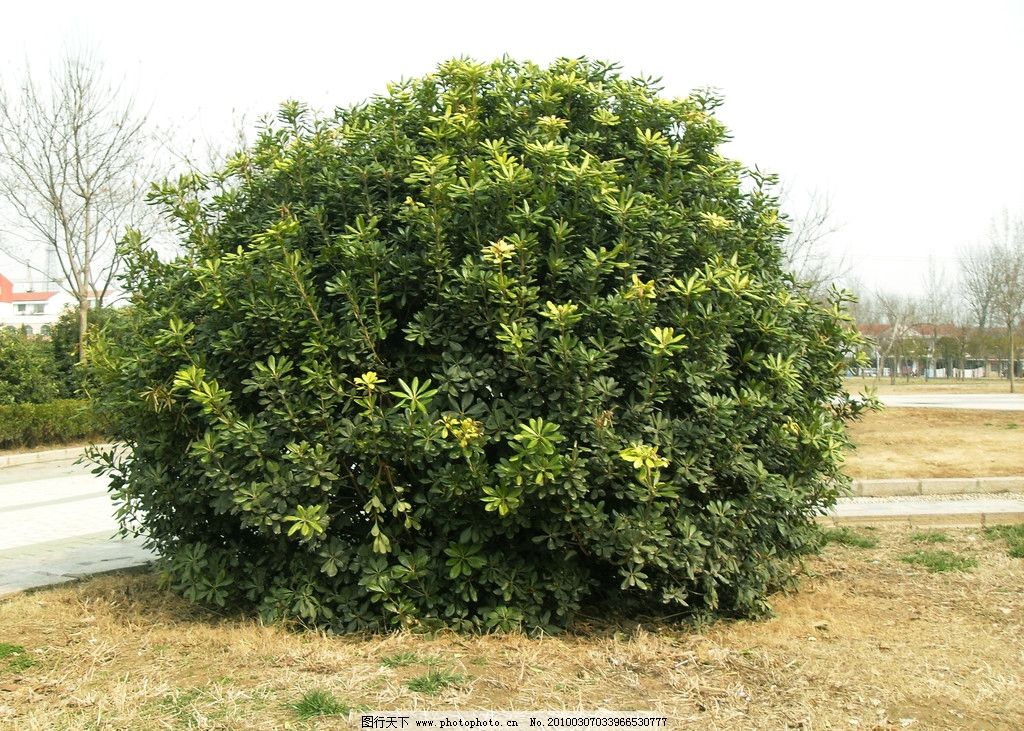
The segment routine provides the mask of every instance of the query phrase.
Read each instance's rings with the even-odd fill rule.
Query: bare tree
[[[987,340],[987,330],[992,324],[994,317],[994,304],[999,283],[999,258],[995,253],[991,245],[973,247],[962,252],[960,257],[959,288],[968,315],[976,329],[975,344],[980,348]],[[985,352],[985,374],[988,374],[988,353]]]
[[[168,129],[159,130],[154,136],[162,149],[166,152],[168,167],[187,173],[197,173],[207,175],[213,171],[222,169],[232,157],[245,150],[250,146],[250,122],[244,113],[234,117],[232,127],[227,138],[212,138],[201,132],[191,136],[171,133]],[[183,121],[177,126],[189,128],[200,126],[198,116]],[[224,188],[219,188],[218,192],[223,192]],[[261,118],[260,124],[266,124]]]
[[[868,288],[858,276],[846,276],[843,283],[844,289],[852,293],[856,299],[850,303],[848,309],[855,321],[860,325],[876,324],[881,322],[883,318],[875,292]]]
[[[958,287],[956,291],[958,295],[951,300],[949,314],[951,325],[949,336],[955,348],[955,362],[959,366],[953,370],[959,370],[961,379],[965,377],[967,355],[972,333],[975,328],[973,313],[961,288]]]
[[[941,328],[950,318],[949,290],[944,270],[930,256],[927,269],[923,279],[923,295],[917,312],[920,318],[919,329],[927,341],[927,361],[925,369],[925,379],[928,379],[930,371],[935,368],[935,360]]]
[[[1024,310],[1024,220],[1010,218],[1008,213],[1004,213],[1001,220],[993,222],[989,233],[990,244],[987,250],[987,256],[991,258],[995,279],[995,286],[992,308],[993,313],[1006,328],[1008,340],[1009,367],[1008,372],[1011,394],[1015,389],[1014,385],[1016,360],[1015,331]]]
[[[888,358],[893,358],[893,367],[890,373],[890,382],[895,384],[898,370],[898,363],[905,359],[914,331],[913,325],[917,317],[917,304],[912,298],[898,294],[879,292],[874,296],[888,329],[884,336],[878,339],[881,352],[881,365],[883,366]],[[881,369],[876,377],[880,375]]]
[[[823,300],[830,286],[841,277],[845,267],[842,257],[838,257],[828,250],[829,239],[839,228],[834,219],[830,198],[826,195],[814,191],[803,209],[796,213],[788,213],[790,232],[783,243],[784,267],[795,276],[797,280],[808,286],[811,296]],[[779,197],[784,200],[790,197],[784,189]]]
[[[14,234],[4,246],[5,254],[48,277],[53,275],[39,266],[39,249],[48,250],[60,271],[59,286],[77,299],[80,330],[79,351],[83,359],[90,299],[101,307],[120,265],[115,244],[126,226],[140,224],[139,218],[147,214],[143,193],[149,177],[145,160],[144,115],[135,112],[134,99],[103,79],[101,64],[88,55],[68,55],[51,72],[48,81],[42,83],[27,71],[17,91],[0,90],[0,196],[13,214]]]
[[[963,252],[961,256],[960,288],[966,304],[972,315],[975,325],[982,330],[989,325],[992,314],[992,306],[996,291],[998,275],[996,268],[997,262],[988,246],[984,248],[973,248]]]

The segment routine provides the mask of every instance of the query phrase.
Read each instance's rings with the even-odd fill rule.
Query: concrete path
[[[1013,497],[999,498],[972,496],[960,496],[956,499],[939,499],[924,497],[876,498],[855,498],[841,499],[833,512],[821,518],[821,522],[839,524],[907,524],[917,526],[972,527],[1024,523],[1024,496],[1014,495]]]
[[[879,396],[880,400],[885,406],[898,407],[987,410],[1006,411],[1024,411],[1024,394],[955,394],[927,393],[925,394],[890,394]]]
[[[91,474],[88,465],[76,465],[72,456],[53,461],[0,468],[0,596],[25,589],[68,581],[87,575],[144,564],[153,559],[152,554],[142,547],[142,539],[123,540],[115,537],[117,525],[113,515],[114,509],[103,479]]]

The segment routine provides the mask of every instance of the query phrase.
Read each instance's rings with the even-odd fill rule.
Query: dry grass
[[[942,549],[975,558],[979,565],[971,571],[934,574],[898,559],[919,547],[908,528],[876,531],[880,546],[868,549],[832,544],[808,565],[811,573],[798,593],[774,597],[775,620],[722,622],[706,627],[656,625],[623,629],[581,626],[574,635],[533,640],[519,636],[385,636],[335,637],[259,625],[246,618],[212,616],[158,590],[151,575],[113,575],[73,586],[24,595],[0,603],[0,641],[24,647],[35,663],[17,672],[0,668],[0,727],[23,729],[212,729],[347,728],[347,720],[323,715],[303,720],[298,710],[319,692],[341,707],[376,709],[580,709],[655,710],[670,716],[672,728],[727,729],[937,729],[960,728],[1013,729],[1024,727],[1024,627],[1024,562],[1008,556],[1003,543],[969,530],[950,531]],[[431,672],[455,680],[431,693],[415,690]]]
[[[1024,475],[1024,412],[912,408],[888,408],[878,412],[870,413],[862,420],[851,425],[850,435],[857,448],[848,454],[844,471],[853,478],[1015,476]]]
[[[94,440],[73,440],[65,443],[36,445],[32,447],[21,447],[6,449],[0,449],[0,457],[3,457],[16,454],[32,453],[44,451],[77,448],[83,448],[97,442]]]
[[[998,393],[1009,393],[1009,379],[996,378],[974,379],[961,381],[942,379],[924,379],[920,377],[910,379],[898,378],[896,384],[891,384],[888,377],[878,379],[868,378],[852,377],[846,379],[846,389],[852,393],[862,393],[869,389],[875,389],[879,395],[889,394],[956,393],[975,394]],[[1024,391],[1024,383],[1016,382],[1015,387],[1018,392]]]

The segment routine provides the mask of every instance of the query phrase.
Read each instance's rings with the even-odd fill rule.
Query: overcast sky
[[[725,152],[745,163],[780,173],[797,205],[814,190],[831,197],[834,222],[841,227],[831,244],[846,257],[852,275],[871,288],[918,290],[929,256],[953,271],[960,249],[983,240],[990,220],[1004,209],[1024,214],[1024,2],[615,2],[370,2],[354,4],[297,0],[237,3],[214,0],[165,3],[50,1],[7,3],[0,29],[0,54],[5,82],[10,83],[25,64],[41,71],[67,47],[91,49],[113,78],[124,78],[155,121],[188,137],[220,143],[243,116],[251,122],[291,97],[326,110],[382,91],[389,80],[427,73],[442,59],[463,54],[485,61],[506,54],[543,63],[559,56],[584,55],[621,62],[627,71],[663,77],[666,96],[684,95],[695,87],[717,86],[727,101],[719,114],[735,136]]]

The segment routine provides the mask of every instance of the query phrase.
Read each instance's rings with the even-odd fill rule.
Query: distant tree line
[[[858,325],[874,340],[868,351],[880,377],[887,368],[893,382],[899,375],[928,377],[938,371],[948,378],[963,377],[963,370],[981,368],[986,375],[1000,375],[1009,379],[1011,392],[1022,372],[1021,347],[1021,329],[1024,310],[1024,219],[1005,213],[991,224],[984,244],[962,252],[955,271],[947,273],[932,263],[925,274],[921,296],[889,291],[860,291],[853,312]]]

